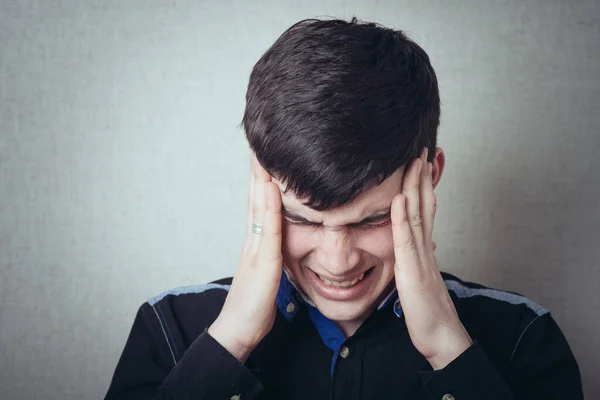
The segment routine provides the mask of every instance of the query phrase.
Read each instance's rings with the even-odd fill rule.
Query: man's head
[[[405,165],[425,147],[431,148],[429,160],[434,162],[434,183],[438,182],[444,162],[442,150],[435,151],[440,112],[440,102],[436,76],[426,53],[401,32],[354,20],[349,22],[338,20],[304,20],[289,28],[260,59],[253,69],[248,87],[243,125],[250,145],[260,163],[270,174],[281,189],[284,209],[284,263],[293,280],[326,316],[337,321],[351,321],[366,315],[393,284],[394,261],[389,209],[393,197],[400,191]],[[344,287],[362,277],[356,286]]]

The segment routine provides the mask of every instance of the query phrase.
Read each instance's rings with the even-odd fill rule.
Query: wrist
[[[232,333],[236,330],[225,325],[215,321],[207,330],[208,334],[214,339],[241,363],[244,364],[254,348],[250,346],[244,345],[239,342]]]
[[[427,360],[434,370],[440,370],[444,368],[457,358],[473,345],[473,341],[467,333],[466,335],[458,338],[454,338],[444,341],[445,345],[444,349],[436,353],[436,355],[427,359]]]

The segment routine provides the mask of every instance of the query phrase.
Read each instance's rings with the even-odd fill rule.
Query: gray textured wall
[[[94,399],[104,394],[137,308],[147,298],[171,287],[200,283],[233,274],[243,237],[248,156],[242,133],[237,127],[242,115],[245,87],[252,65],[285,28],[301,18],[329,15],[346,18],[356,16],[406,30],[428,51],[440,77],[443,107],[440,141],[448,156],[447,170],[438,191],[439,207],[435,238],[441,268],[481,283],[522,293],[552,310],[570,342],[582,369],[587,397],[600,394],[600,341],[597,336],[600,326],[600,185],[598,181],[600,66],[599,6],[597,0],[561,1],[272,1],[180,1],[2,0],[0,9],[0,391],[5,399]]]

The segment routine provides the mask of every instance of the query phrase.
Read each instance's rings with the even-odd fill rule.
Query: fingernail
[[[423,154],[423,158],[425,162],[427,162],[428,152],[428,147],[425,147]]]

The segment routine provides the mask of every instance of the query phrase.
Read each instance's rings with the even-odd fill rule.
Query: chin
[[[327,318],[336,322],[352,322],[365,320],[369,313],[369,311],[373,309],[373,304],[353,304],[349,303],[331,304],[326,299],[325,302],[313,299],[313,301],[321,313]]]

